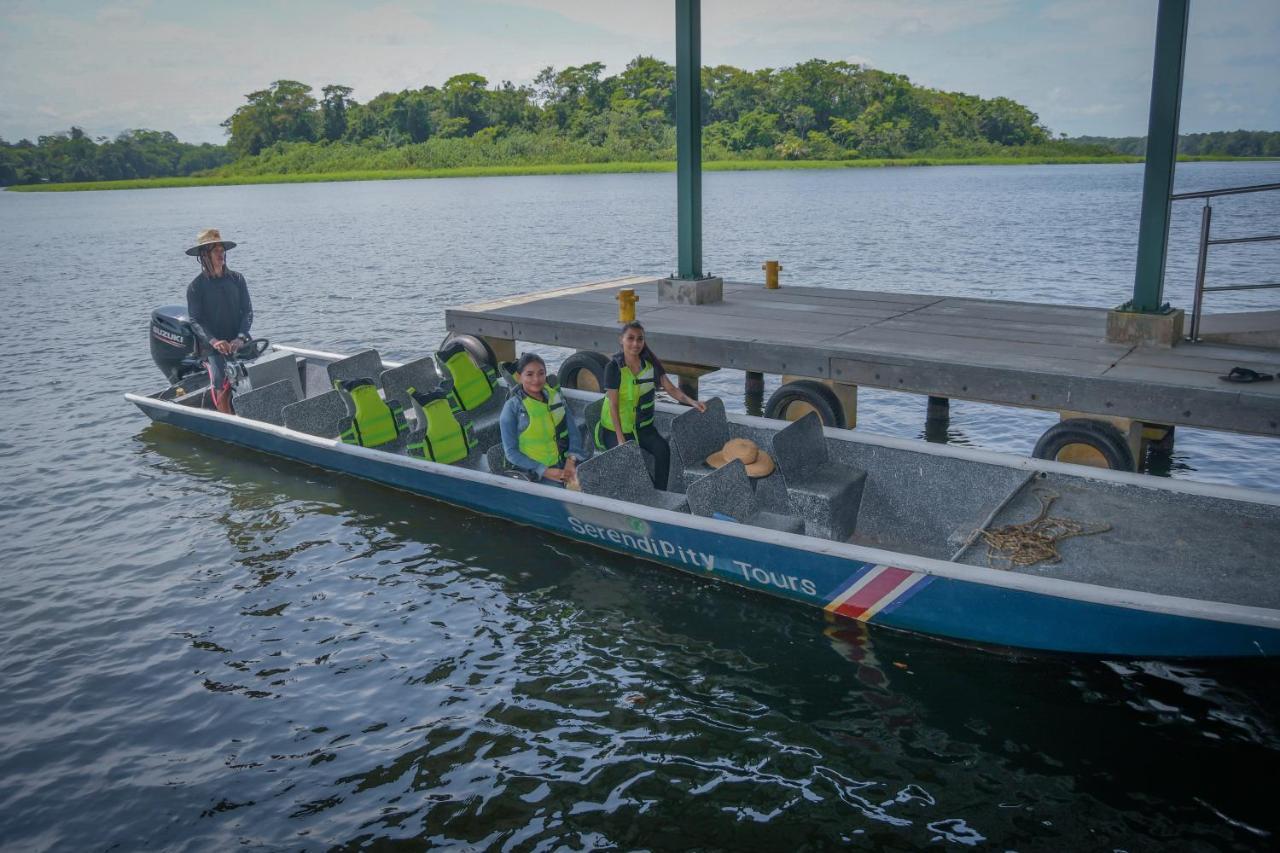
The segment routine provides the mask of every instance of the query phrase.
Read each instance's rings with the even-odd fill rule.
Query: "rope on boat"
[[[1070,519],[1049,515],[1050,507],[1061,496],[1046,489],[1036,489],[1032,491],[1040,503],[1040,510],[1037,516],[1029,521],[981,531],[981,536],[987,545],[987,564],[994,568],[1028,567],[1041,562],[1058,563],[1062,558],[1056,546],[1064,540],[1077,536],[1091,535],[1112,530],[1109,523],[1089,525]],[[1008,564],[1004,566],[996,565],[997,560]]]

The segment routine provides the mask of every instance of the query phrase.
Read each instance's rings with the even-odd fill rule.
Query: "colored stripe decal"
[[[868,621],[884,608],[892,603],[927,576],[904,569],[888,566],[880,566],[872,569],[836,597],[824,608],[828,611],[849,618]]]

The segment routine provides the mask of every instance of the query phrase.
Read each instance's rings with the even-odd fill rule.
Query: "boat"
[[[207,378],[192,368],[178,308],[170,310],[168,327],[153,314],[152,352],[173,348],[162,365],[171,384],[161,390],[124,395],[154,421],[207,437],[457,506],[701,577],[819,609],[834,621],[850,620],[982,647],[1118,658],[1258,658],[1280,654],[1280,495],[1245,488],[1180,481],[820,426],[813,414],[793,423],[727,413],[716,400],[704,412],[659,401],[654,421],[674,447],[670,490],[654,490],[633,442],[600,454],[579,465],[580,491],[533,483],[504,471],[495,413],[505,395],[501,379],[493,385],[492,400],[455,416],[469,438],[466,457],[449,464],[412,455],[406,438],[375,448],[339,438],[339,429],[307,427],[306,412],[335,411],[335,384],[373,380],[387,400],[416,394],[439,373],[431,356],[405,363],[383,362],[374,350],[343,354],[273,344],[262,347],[232,416],[207,407]],[[727,434],[774,454],[776,471],[751,480],[740,461],[711,470],[693,444],[720,441]],[[600,394],[567,389],[562,392],[581,423],[599,416]],[[1051,543],[1038,562],[1001,550],[1002,541]],[[411,400],[403,421],[410,437],[424,410]]]

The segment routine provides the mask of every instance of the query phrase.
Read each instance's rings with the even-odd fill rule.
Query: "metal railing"
[[[1212,245],[1220,245],[1280,241],[1280,234],[1263,236],[1217,239],[1209,239],[1212,214],[1212,207],[1209,200],[1215,197],[1276,190],[1280,190],[1280,183],[1259,185],[1175,194],[1170,197],[1173,201],[1197,198],[1205,198],[1205,203],[1202,212],[1193,308],[1188,340],[1194,342],[1198,340],[1204,292],[1212,292],[1280,288],[1280,282],[1256,284],[1240,284],[1205,287],[1208,247]]]

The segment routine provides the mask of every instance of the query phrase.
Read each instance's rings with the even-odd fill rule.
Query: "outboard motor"
[[[150,347],[152,358],[171,384],[176,384],[189,375],[204,371],[198,355],[198,342],[190,324],[190,319],[184,306],[163,306],[152,311],[150,329]]]

